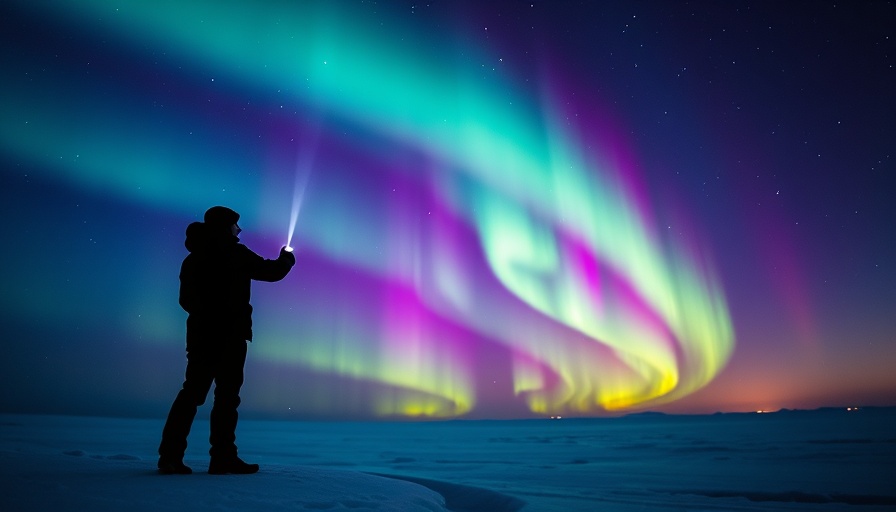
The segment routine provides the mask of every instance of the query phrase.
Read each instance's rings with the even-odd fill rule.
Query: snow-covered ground
[[[103,511],[181,510],[266,511],[293,510],[412,511],[491,511],[780,510],[896,510],[896,492],[892,475],[896,469],[896,409],[865,409],[853,413],[843,410],[702,416],[641,416],[589,420],[463,421],[420,423],[332,423],[241,420],[238,437],[242,458],[262,465],[259,474],[216,476],[206,474],[208,422],[196,420],[185,461],[196,471],[192,476],[162,476],[155,472],[155,451],[163,421],[55,416],[0,415],[1,510],[80,510]]]

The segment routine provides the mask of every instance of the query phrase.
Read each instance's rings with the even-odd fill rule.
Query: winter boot
[[[159,473],[167,475],[174,474],[191,474],[192,472],[191,468],[185,465],[181,459],[173,459],[162,457],[159,460],[157,465]]]
[[[247,464],[237,456],[223,458],[217,458],[213,457],[210,462],[208,472],[210,474],[252,474],[259,471],[259,464]]]

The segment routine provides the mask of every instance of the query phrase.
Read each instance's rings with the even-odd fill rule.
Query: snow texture
[[[113,511],[215,510],[228,511],[441,511],[496,512],[515,511],[784,510],[863,511],[896,510],[896,493],[891,476],[896,468],[896,409],[867,409],[853,413],[836,410],[704,416],[647,415],[594,420],[461,421],[422,423],[336,423],[241,420],[238,436],[242,458],[262,465],[259,474],[215,476],[206,474],[208,421],[196,420],[185,462],[194,468],[194,475],[159,475],[155,470],[157,444],[163,420],[0,415],[0,452],[2,511],[70,510]]]

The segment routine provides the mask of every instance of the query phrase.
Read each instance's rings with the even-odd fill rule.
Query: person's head
[[[217,236],[227,235],[228,234],[237,237],[241,231],[238,222],[240,215],[232,209],[222,206],[214,206],[206,211],[204,217],[204,221],[211,233]]]

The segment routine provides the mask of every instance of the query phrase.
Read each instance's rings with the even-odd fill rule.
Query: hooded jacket
[[[264,259],[244,245],[229,232],[206,223],[194,222],[187,227],[185,246],[190,252],[181,265],[179,303],[188,314],[187,325],[187,350],[200,348],[230,340],[252,340],[252,307],[250,303],[251,280],[274,282],[284,278],[295,263],[294,258],[283,254],[276,260]]]

